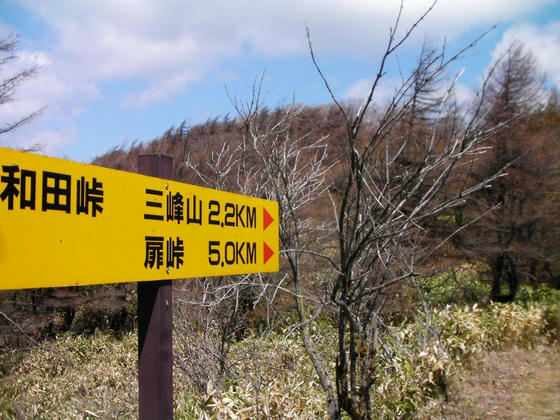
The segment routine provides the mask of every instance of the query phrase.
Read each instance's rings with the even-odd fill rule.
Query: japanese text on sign
[[[75,205],[72,206],[73,199],[72,192],[72,175],[47,171],[42,171],[39,178],[42,184],[41,203],[41,211],[47,211],[52,210],[70,213],[74,207],[76,214],[91,214],[92,217],[96,217],[97,213],[102,213],[103,193],[103,184],[95,178],[86,182],[84,175],[76,179]],[[2,175],[0,179],[2,192],[0,194],[0,199],[7,202],[8,209],[13,211],[15,202],[19,200],[19,209],[36,210],[37,172],[32,170],[20,169],[18,165],[2,165]]]
[[[0,289],[61,286],[193,277],[278,271],[278,208],[276,202],[151,177],[56,159],[0,148]]]

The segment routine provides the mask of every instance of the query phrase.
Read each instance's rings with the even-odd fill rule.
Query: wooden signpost
[[[85,285],[124,282],[138,282],[139,396],[141,418],[172,418],[172,357],[171,334],[172,304],[171,279],[279,271],[278,206],[276,202],[170,181],[173,160],[167,155],[143,155],[138,158],[138,168],[141,175],[0,148],[0,290]]]

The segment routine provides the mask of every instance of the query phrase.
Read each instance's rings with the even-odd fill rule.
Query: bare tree
[[[425,45],[415,68],[402,79],[389,102],[382,107],[374,101],[387,69],[387,63],[431,10],[433,6],[399,37],[401,11],[397,16],[370,90],[358,111],[338,101],[317,60],[308,34],[309,46],[313,62],[334,102],[335,112],[332,116],[344,122],[344,134],[330,139],[300,133],[292,126],[301,108],[293,105],[270,112],[261,112],[261,83],[255,83],[250,101],[246,104],[232,100],[244,129],[243,139],[238,145],[225,145],[221,151],[213,151],[207,163],[186,162],[209,186],[222,187],[232,182],[238,191],[278,201],[280,213],[280,237],[286,264],[282,271],[289,275],[258,280],[267,302],[271,302],[279,291],[294,297],[298,321],[291,329],[298,331],[326,396],[330,418],[339,419],[345,411],[352,419],[373,418],[372,393],[379,373],[376,369],[378,358],[391,359],[395,352],[384,338],[387,329],[381,311],[394,287],[420,273],[434,254],[454,233],[434,244],[423,239],[429,234],[424,226],[428,221],[464,203],[466,197],[486,187],[501,175],[499,170],[482,180],[466,177],[462,168],[470,165],[488,151],[487,141],[519,116],[513,116],[490,125],[484,116],[489,84],[483,83],[469,109],[461,111],[452,99],[456,78],[445,83],[449,66],[460,59],[480,38],[454,54],[448,55],[445,48],[435,49]],[[336,355],[323,353],[314,341],[309,327],[326,312],[335,317]],[[332,223],[322,223],[316,212],[325,210],[329,205],[335,218]],[[449,183],[460,186],[450,190],[443,189]]]
[[[219,280],[207,279],[202,286],[203,294],[199,299],[191,299],[188,303],[197,305],[210,314],[214,327],[223,332],[219,346],[215,345],[214,358],[220,367],[213,370],[222,370],[236,361],[225,360],[231,340],[242,338],[235,334],[248,326],[246,320],[262,302],[268,331],[272,328],[274,315],[285,317],[274,307],[278,296],[287,294],[294,297],[303,320],[302,283],[303,272],[300,250],[310,250],[311,244],[325,230],[313,215],[306,210],[327,190],[326,175],[328,171],[326,137],[315,138],[310,133],[296,134],[293,129],[296,121],[300,116],[304,107],[293,104],[272,112],[263,112],[261,91],[262,79],[255,81],[250,101],[242,103],[235,98],[230,98],[238,114],[237,123],[240,127],[241,140],[224,143],[221,149],[209,151],[206,160],[196,162],[190,156],[185,164],[205,186],[233,191],[278,201],[280,209],[279,220],[281,245],[288,264],[279,275],[230,276]],[[306,321],[296,326],[305,340],[308,336],[308,325]],[[285,269],[291,274],[288,281]],[[321,372],[326,369],[317,365]],[[224,310],[229,312],[224,318]]]
[[[340,418],[342,410],[355,419],[372,417],[372,390],[379,373],[376,369],[376,357],[391,357],[391,351],[383,341],[384,324],[380,312],[390,287],[418,274],[441,243],[423,247],[426,232],[423,226],[426,221],[464,202],[465,197],[485,187],[500,175],[500,168],[482,180],[463,183],[461,188],[443,196],[443,187],[460,173],[459,168],[478,158],[488,150],[487,141],[518,116],[512,116],[494,124],[487,124],[482,105],[486,97],[488,85],[484,84],[469,110],[461,114],[451,98],[456,80],[451,81],[446,87],[434,88],[443,79],[448,68],[477,43],[478,39],[449,57],[444,46],[439,50],[423,47],[417,67],[407,76],[403,76],[390,101],[383,109],[374,106],[374,99],[386,71],[387,62],[410,36],[413,31],[431,10],[432,5],[401,37],[397,37],[401,15],[399,11],[368,94],[358,111],[354,113],[339,102],[318,63],[309,37],[310,53],[317,70],[346,124],[345,153],[341,159],[345,180],[344,186],[332,200],[335,212],[338,253],[332,281],[325,283],[329,301],[324,303],[336,308],[337,319],[338,345],[334,378],[321,381],[329,399],[331,418]],[[411,111],[418,115],[418,104],[427,102],[431,105],[421,118],[411,118]],[[412,143],[415,150],[407,159],[402,159]],[[337,396],[335,401],[330,400],[333,393]],[[324,256],[330,264],[334,259]],[[311,357],[313,349],[306,346]],[[318,370],[319,377],[325,373]]]
[[[19,86],[29,79],[35,76],[38,70],[38,66],[33,66],[15,73],[7,75],[4,79],[0,81],[0,106],[11,102],[14,98],[14,94]],[[12,35],[0,40],[0,71],[10,62],[17,59],[15,51],[18,44],[18,37]],[[10,132],[36,118],[44,109],[41,109],[11,122],[5,122],[0,128],[0,135]]]
[[[554,131],[557,108],[551,103],[545,108],[545,95],[544,78],[533,55],[517,42],[513,42],[504,53],[489,81],[487,98],[483,105],[487,124],[492,125],[514,118],[516,122],[491,139],[492,150],[474,166],[473,175],[480,180],[508,164],[508,175],[492,183],[492,187],[480,191],[472,197],[467,209],[464,223],[485,211],[490,206],[498,206],[493,212],[476,224],[476,228],[464,231],[457,239],[460,249],[468,255],[483,261],[490,267],[491,300],[504,302],[513,300],[521,282],[534,283],[547,277],[545,273],[558,264],[556,235],[552,233],[558,225],[558,205],[557,201],[559,165],[558,158],[560,150]]]

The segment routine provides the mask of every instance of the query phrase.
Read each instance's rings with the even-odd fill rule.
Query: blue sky
[[[0,37],[19,34],[18,60],[0,69],[1,79],[26,66],[40,65],[39,75],[19,88],[14,101],[0,106],[0,126],[46,105],[42,115],[30,124],[0,137],[1,147],[22,147],[41,143],[45,154],[86,162],[116,146],[134,141],[149,141],[184,120],[191,126],[219,115],[235,115],[224,86],[239,99],[248,98],[254,78],[265,70],[264,90],[269,108],[290,101],[312,105],[329,104],[329,97],[310,59],[305,32],[308,24],[317,57],[337,96],[343,100],[359,100],[375,71],[400,3],[394,0],[285,0],[281,1],[227,0],[0,0]],[[532,50],[548,77],[549,85],[560,84],[560,2],[548,0],[472,0],[468,2],[441,0],[399,54],[400,67],[405,71],[412,69],[422,42],[427,38],[435,47],[445,41],[449,51],[456,50],[494,24],[500,24],[454,70],[466,69],[460,80],[460,91],[467,92],[476,85],[492,61],[512,40],[519,40]],[[401,25],[404,29],[430,5],[426,0],[405,0]],[[397,74],[389,72],[385,85],[379,92],[379,101],[390,91]]]

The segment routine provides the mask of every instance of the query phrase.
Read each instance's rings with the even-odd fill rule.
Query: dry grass
[[[0,381],[0,412],[11,418],[85,419],[98,417],[105,418],[137,418],[137,382],[136,369],[137,359],[135,334],[129,334],[118,340],[109,335],[100,334],[87,337],[81,336],[64,335],[53,341],[44,342],[41,346],[29,351],[1,354],[0,365],[4,374]]]
[[[213,384],[209,384],[205,393],[201,395],[183,394],[183,399],[177,404],[176,415],[181,418],[218,419],[308,419],[325,418],[327,414],[324,395],[297,336],[286,337],[276,333],[259,336],[252,336],[236,344],[232,350],[232,359],[237,361],[232,379],[219,389]],[[176,371],[176,381],[181,382],[180,372]],[[186,391],[187,386],[182,384]]]
[[[551,346],[539,345],[532,350],[516,348],[490,353],[482,358],[471,371],[462,369],[456,376],[450,390],[448,402],[440,401],[429,409],[423,412],[420,418],[471,419],[491,418],[496,419],[549,419],[560,418],[560,346],[558,344]]]
[[[447,412],[442,418],[476,418],[479,412],[522,416],[529,410],[533,419],[541,407],[543,415],[557,415],[557,406],[546,402],[548,393],[558,395],[558,375],[542,375],[554,371],[558,373],[558,347],[553,351],[541,346],[557,333],[547,327],[547,319],[556,319],[545,305],[521,305],[511,304],[486,307],[449,307],[431,314],[428,330],[421,313],[412,321],[390,327],[384,343],[388,357],[376,360],[379,377],[373,397],[374,408],[380,419],[419,414],[430,416]],[[137,335],[129,334],[120,339],[107,335],[78,336],[67,334],[34,348],[0,355],[0,413],[10,418],[137,418]],[[236,362],[233,375],[221,384],[208,384],[206,392],[194,393],[177,365],[175,371],[175,413],[177,418],[219,419],[277,419],[281,418],[310,419],[326,417],[325,397],[297,336],[270,333],[259,336],[251,336],[235,344],[231,352]],[[325,355],[333,351],[333,331],[324,320],[311,328]],[[496,395],[510,396],[494,411]],[[446,393],[455,405],[441,405],[442,396]],[[510,413],[511,401],[517,401],[522,405]],[[473,368],[474,376],[469,376],[467,369]],[[491,352],[481,363],[480,356]],[[432,331],[426,341],[424,333]],[[547,403],[553,411],[545,411]]]

